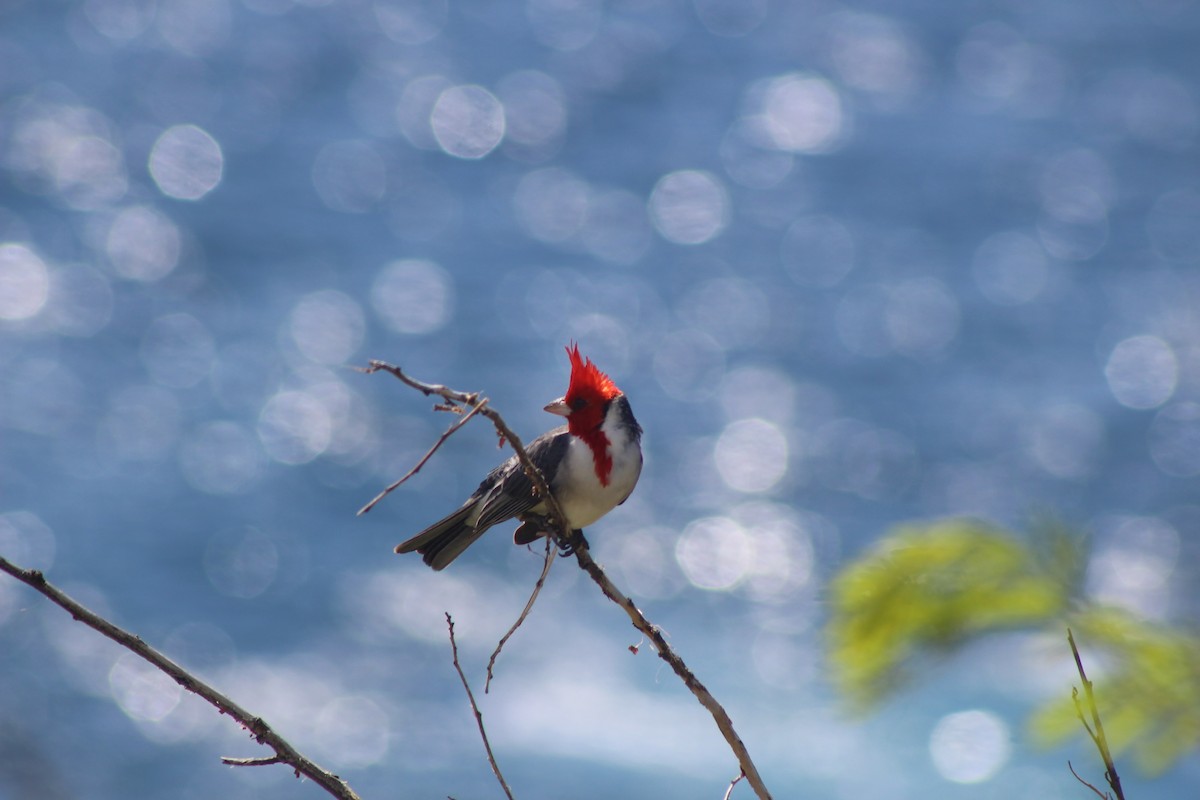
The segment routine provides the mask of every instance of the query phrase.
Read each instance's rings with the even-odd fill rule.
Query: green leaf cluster
[[[1191,632],[1148,623],[1118,608],[1086,607],[1071,616],[1077,638],[1092,648],[1101,648],[1107,658],[1105,670],[1089,669],[1096,684],[1097,703],[1101,706],[1107,740],[1114,755],[1129,752],[1140,769],[1150,774],[1159,774],[1200,743],[1200,638]],[[1037,711],[1030,722],[1035,739],[1045,744],[1058,744],[1081,729],[1074,703],[1066,695]]]
[[[899,527],[842,570],[830,585],[830,615],[826,628],[831,676],[853,708],[867,710],[922,673],[916,667],[931,655],[948,654],[982,635],[1007,630],[1062,632],[1065,657],[1069,658],[1065,630],[1070,624],[1086,651],[1103,653],[1104,661],[1096,664],[1096,690],[1112,749],[1117,753],[1130,749],[1140,767],[1152,772],[1164,769],[1200,742],[1200,639],[1193,632],[1147,623],[1127,611],[1093,605],[1078,597],[1085,561],[1079,538],[1061,525],[1041,524],[1026,538],[976,520],[950,519]],[[1052,745],[1083,731],[1067,685],[1060,698],[1034,713],[1031,728],[1037,741]]]
[[[834,676],[841,690],[857,707],[869,707],[907,679],[908,665],[928,648],[951,649],[982,633],[1037,625],[1061,614],[1066,605],[1068,588],[1058,575],[1041,570],[1032,551],[1008,533],[973,520],[953,519],[922,526],[904,526],[883,539],[873,549],[845,568],[831,583],[831,616],[827,629]]]

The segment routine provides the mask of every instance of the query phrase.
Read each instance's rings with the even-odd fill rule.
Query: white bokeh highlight
[[[153,180],[163,194],[174,199],[194,201],[202,198],[218,186],[222,180],[224,167],[224,156],[218,142],[207,132],[195,125],[178,125],[165,130],[154,143],[149,156],[148,167]]]
[[[479,85],[461,85],[448,88],[439,95],[430,114],[430,125],[434,136],[441,149],[451,156],[471,160],[483,158],[501,143],[506,129],[504,107],[496,97]]]
[[[666,175],[656,183],[649,200],[649,209],[654,225],[662,236],[672,243],[686,245],[698,245],[709,241],[722,232],[728,223],[730,213],[728,193],[720,181],[710,173],[699,170],[682,170]]]
[[[1104,371],[1110,390],[1117,401],[1128,408],[1142,410],[1160,407],[1169,400],[1175,391],[1179,376],[1179,364],[1173,348],[1161,338],[1150,335],[1138,335],[1123,340],[1114,347],[1109,356]]]
[[[1006,723],[994,713],[981,710],[969,710],[946,715],[937,722],[930,736],[929,750],[933,763],[939,774],[948,781],[965,784],[981,783],[993,777],[1010,760],[1012,748],[1010,731]]]

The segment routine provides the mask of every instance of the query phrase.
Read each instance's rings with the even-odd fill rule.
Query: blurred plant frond
[[[1029,534],[1017,540],[1028,544],[1038,571],[1061,585],[1071,601],[1081,599],[1087,567],[1088,538],[1084,533],[1050,512],[1042,512],[1033,516],[1029,526]],[[1016,534],[1008,533],[1006,535],[1017,538]]]
[[[1049,558],[1007,531],[970,519],[955,519],[901,527],[845,569],[831,583],[831,615],[828,626],[831,665],[840,688],[855,707],[865,709],[905,682],[906,667],[927,648],[949,650],[985,632],[1041,625],[1062,616],[1073,588],[1078,552],[1065,537],[1057,537]]]
[[[1092,670],[1096,694],[1104,715],[1106,735],[1114,755],[1130,753],[1139,769],[1150,774],[1160,774],[1185,753],[1200,745],[1200,636],[1190,631],[1149,623],[1123,610],[1107,607],[1083,608],[1072,616],[1072,625],[1085,648],[1097,654],[1088,660],[1097,665]],[[1081,731],[1072,699],[1066,694],[1035,713],[1030,725],[1035,740],[1047,745],[1058,744]]]
[[[1066,659],[1065,629],[1069,623],[1084,649],[1112,752],[1130,754],[1139,768],[1151,775],[1166,770],[1181,756],[1200,745],[1200,633],[1149,622],[1123,609],[1095,605],[1082,596],[1081,587],[1086,568],[1081,535],[1051,518],[1041,518],[1026,537],[975,520],[953,519],[900,526],[845,568],[831,582],[827,636],[830,668],[837,686],[855,710],[868,710],[918,673],[912,666],[931,653],[948,653],[987,633],[1016,630],[1063,632]],[[1029,726],[1034,741],[1049,746],[1085,734],[1067,683],[1059,697],[1035,712]]]

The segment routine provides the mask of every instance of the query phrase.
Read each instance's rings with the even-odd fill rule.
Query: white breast
[[[564,463],[558,471],[553,489],[571,528],[582,529],[594,523],[627,498],[633,490],[639,478],[642,466],[640,446],[618,422],[611,410],[602,427],[609,440],[609,454],[613,460],[608,485],[602,485],[596,473],[593,452],[587,443],[575,437],[571,438]]]

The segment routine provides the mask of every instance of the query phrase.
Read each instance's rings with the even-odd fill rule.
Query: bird
[[[525,451],[544,476],[563,514],[572,537],[564,553],[571,553],[576,545],[587,546],[581,531],[627,500],[638,482],[644,462],[641,447],[642,429],[634,416],[628,399],[615,383],[590,360],[580,355],[578,343],[565,347],[572,367],[566,394],[546,405],[543,410],[566,418],[566,424],[546,432],[529,443]],[[433,570],[443,570],[492,526],[515,518],[523,521],[512,537],[515,545],[527,545],[548,533],[547,508],[515,454],[491,471],[460,508],[394,548],[396,553],[418,552]]]

